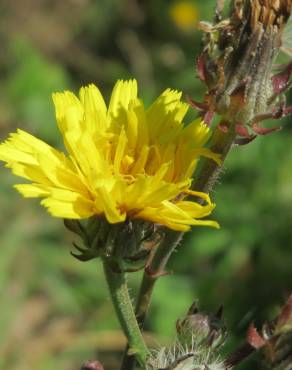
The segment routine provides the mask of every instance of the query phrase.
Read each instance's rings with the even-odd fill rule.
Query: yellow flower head
[[[74,219],[88,218],[92,216],[104,216],[110,224],[119,223],[129,219],[141,219],[164,225],[175,230],[188,231],[191,225],[207,225],[217,227],[217,222],[200,219],[210,214],[214,207],[207,194],[190,191],[191,177],[198,159],[201,155],[218,160],[217,156],[203,146],[209,137],[209,128],[200,120],[196,120],[184,128],[182,121],[188,109],[188,105],[180,101],[182,93],[166,89],[149,108],[145,109],[142,102],[137,96],[137,82],[133,80],[117,82],[113,90],[108,109],[98,88],[93,85],[81,88],[79,98],[69,91],[53,94],[57,121],[68,155],[66,155],[26,132],[20,130],[10,135],[9,139],[0,145],[0,157],[15,174],[31,181],[33,183],[14,185],[24,197],[43,197],[42,203],[54,217]],[[184,199],[189,193],[202,197],[205,201],[205,205]]]

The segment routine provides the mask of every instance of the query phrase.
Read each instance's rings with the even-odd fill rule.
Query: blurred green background
[[[140,94],[148,104],[166,87],[178,89],[198,100],[202,97],[203,89],[195,74],[195,59],[200,47],[200,32],[195,28],[199,19],[211,19],[215,0],[196,1],[136,0],[14,0],[2,0],[0,6],[1,13],[0,32],[1,53],[0,68],[0,141],[18,127],[29,131],[53,145],[60,145],[61,139],[55,124],[51,92],[68,88],[77,91],[80,86],[92,82],[96,83],[108,98],[115,79],[135,77],[139,80]],[[183,315],[193,301],[198,300],[202,309],[209,311],[216,310],[220,304],[224,304],[226,324],[232,332],[226,348],[233,348],[243,337],[249,322],[253,320],[258,325],[275,314],[292,288],[292,129],[288,118],[281,132],[258,139],[247,146],[235,148],[227,161],[222,175],[213,194],[217,205],[214,217],[221,223],[221,230],[198,228],[186,235],[183,243],[172,257],[169,268],[176,273],[160,279],[157,285],[146,330],[160,345],[173,339],[176,319]],[[117,369],[124,340],[114,316],[107,292],[99,260],[81,264],[70,256],[72,236],[65,229],[60,220],[51,218],[36,201],[22,199],[11,186],[16,181],[9,172],[1,167],[0,205],[1,247],[0,272],[0,368],[8,370],[55,369],[69,370],[78,369],[86,359],[101,359],[106,370]],[[132,293],[136,292],[141,274],[131,274]],[[288,57],[283,54],[280,62],[289,61]]]

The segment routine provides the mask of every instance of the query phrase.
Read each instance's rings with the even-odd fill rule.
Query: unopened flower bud
[[[226,330],[224,325],[221,319],[221,308],[217,314],[212,314],[203,312],[199,312],[195,304],[190,309],[187,314],[184,318],[178,320],[176,325],[177,331],[178,339],[182,344],[190,347],[194,346],[200,348],[200,347],[211,348],[216,348],[223,344],[225,340],[226,336]]]

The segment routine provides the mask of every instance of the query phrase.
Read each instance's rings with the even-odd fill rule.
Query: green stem
[[[158,278],[166,273],[165,270],[166,265],[170,256],[182,238],[183,234],[170,230],[168,230],[163,240],[145,271],[140,288],[139,294],[137,299],[136,308],[136,317],[141,330],[143,329],[145,318],[147,314],[150,304],[151,298],[155,283]],[[135,357],[131,355],[128,355],[129,343],[124,352],[122,369],[126,370],[130,370],[134,368],[135,364]]]
[[[165,273],[165,268],[170,257],[177,246],[182,239],[184,234],[176,231],[166,230],[164,239],[158,248],[144,272],[136,306],[136,314],[137,320],[141,329],[143,328],[144,323],[150,304],[153,290],[157,279]],[[224,133],[218,126],[215,130],[211,140],[210,148],[212,151],[221,155],[221,164],[219,165],[212,160],[205,158],[202,161],[201,166],[192,184],[192,188],[198,191],[209,193],[213,188],[219,175],[226,157],[234,141],[236,134],[232,125],[230,125],[229,130]],[[125,365],[124,369],[131,370],[135,367],[135,357],[127,355],[127,348],[126,348],[123,362]]]
[[[108,261],[105,258],[103,261],[105,274],[111,297],[117,316],[123,331],[128,341],[131,354],[135,356],[142,368],[146,368],[145,363],[149,352],[143,338],[138,324],[135,315],[128,289],[125,274],[120,272],[113,271]],[[123,370],[129,369],[122,367]]]
[[[140,328],[143,328],[144,323],[150,303],[153,289],[155,283],[158,278],[166,274],[165,268],[168,261],[171,255],[178,245],[182,238],[184,234],[171,230],[167,230],[163,239],[152,259],[145,270],[142,281],[136,305],[136,315]]]

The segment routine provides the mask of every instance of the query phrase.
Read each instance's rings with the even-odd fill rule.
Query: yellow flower
[[[137,94],[137,82],[133,80],[117,82],[113,90],[108,109],[98,88],[93,85],[81,88],[79,98],[69,91],[53,94],[57,121],[68,155],[66,155],[26,132],[20,130],[10,135],[9,139],[0,145],[0,160],[4,161],[14,174],[32,181],[32,183],[15,185],[16,189],[25,197],[43,197],[42,203],[54,217],[74,219],[88,218],[92,216],[104,216],[110,224],[119,223],[128,219],[142,219],[164,225],[175,230],[188,231],[191,225],[205,225],[218,227],[217,222],[199,219],[209,215],[214,207],[207,194],[193,192],[189,189],[192,175],[198,159],[202,155],[218,161],[218,157],[203,146],[209,137],[209,128],[200,120],[196,120],[184,128],[182,121],[188,109],[188,105],[180,101],[182,93],[166,89],[146,111]],[[190,194],[199,196],[205,200],[205,206],[183,198]]]
[[[187,31],[191,29],[195,26],[198,19],[198,12],[196,7],[193,3],[192,1],[184,0],[176,2],[172,4],[169,10],[170,16],[175,24],[177,25],[177,27],[183,30]]]

